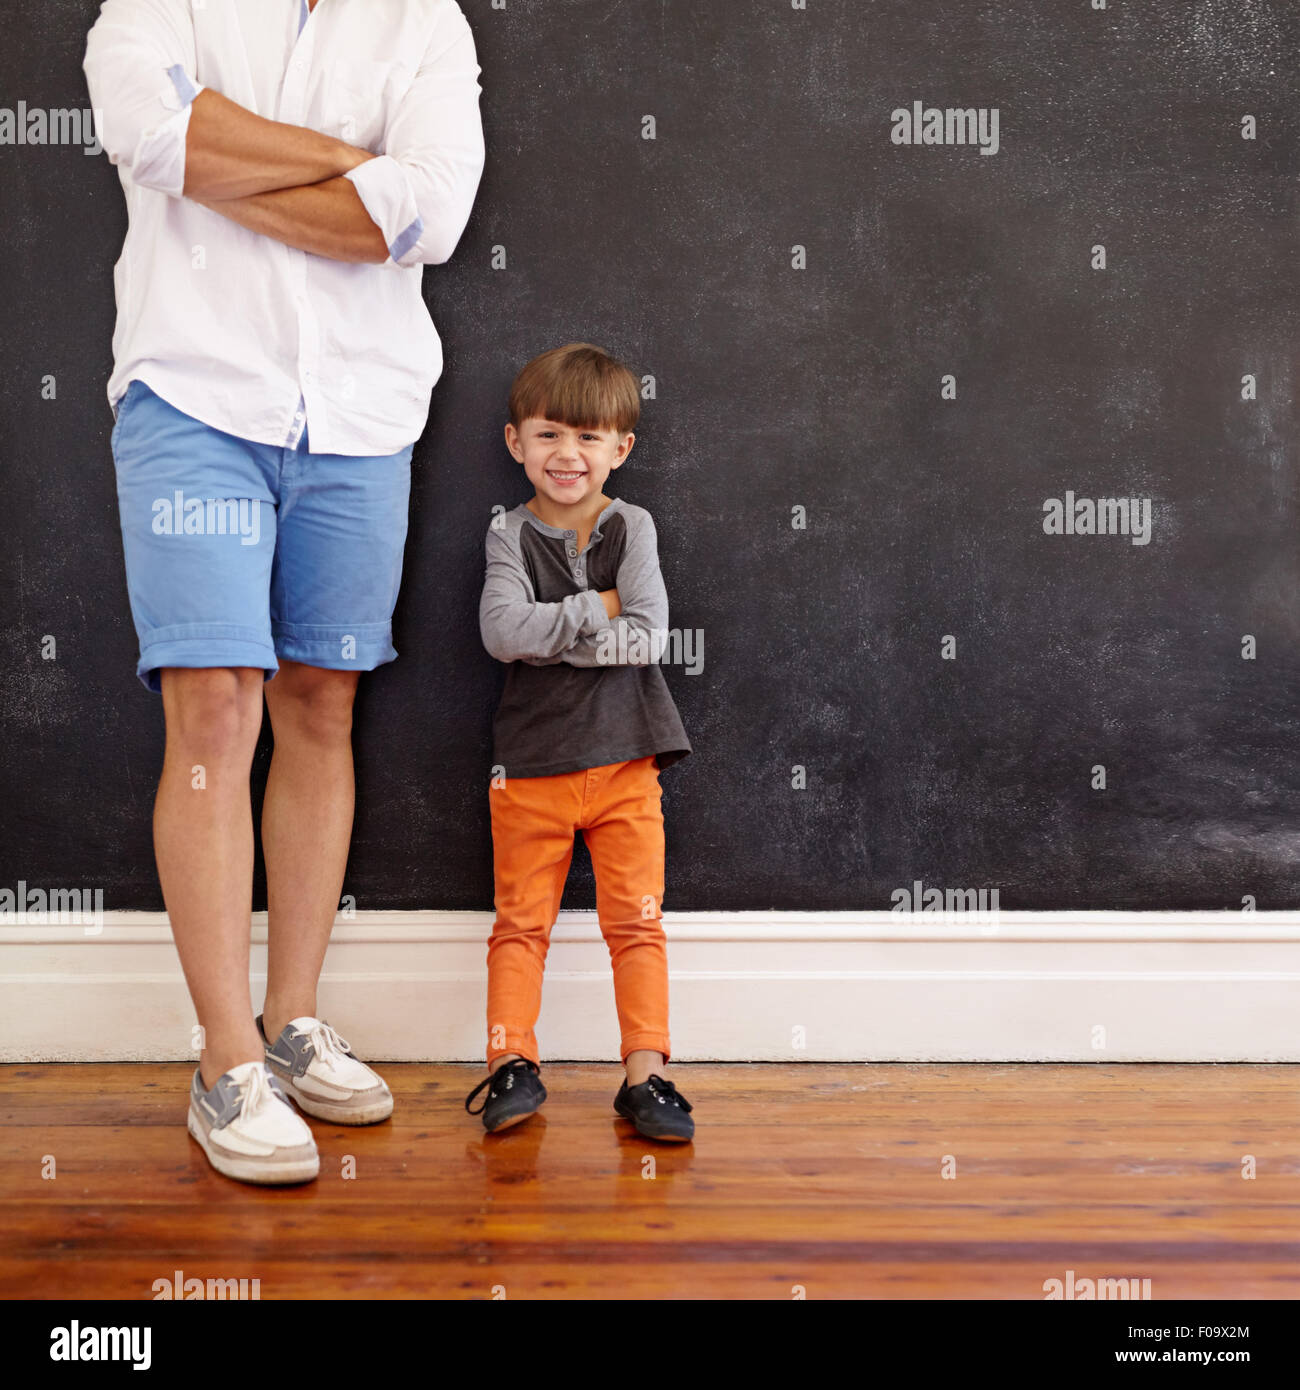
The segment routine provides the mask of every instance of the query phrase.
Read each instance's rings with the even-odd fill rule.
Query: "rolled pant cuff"
[[[489,1067],[500,1057],[512,1054],[516,1054],[525,1058],[540,1066],[539,1049],[520,1042],[508,1041],[499,1048],[488,1048],[486,1055],[486,1062]]]
[[[670,1040],[668,1034],[643,1031],[628,1035],[622,1039],[621,1045],[620,1060],[624,1062],[632,1051],[647,1050],[660,1052],[667,1062],[671,1056]]]

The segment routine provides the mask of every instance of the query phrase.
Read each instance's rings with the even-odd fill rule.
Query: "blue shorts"
[[[130,605],[141,648],[136,673],[149,690],[159,691],[164,667],[262,667],[268,681],[278,669],[278,657],[330,669],[368,671],[397,657],[391,642],[391,618],[400,583],[409,505],[411,445],[393,455],[367,457],[309,453],[306,433],[297,449],[258,444],[210,427],[170,405],[137,378],[119,401],[112,439]]]

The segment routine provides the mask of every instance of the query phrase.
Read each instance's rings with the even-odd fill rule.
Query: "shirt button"
[[[570,557],[576,557],[578,553],[577,549],[570,547],[568,553]]]

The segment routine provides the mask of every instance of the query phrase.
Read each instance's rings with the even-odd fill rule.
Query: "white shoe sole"
[[[319,1172],[319,1154],[307,1160],[279,1161],[249,1157],[232,1157],[211,1146],[199,1120],[191,1107],[188,1119],[188,1131],[202,1149],[213,1168],[225,1176],[244,1182],[265,1185],[300,1183],[316,1178]]]
[[[303,1095],[282,1077],[278,1077],[286,1093],[301,1110],[315,1118],[346,1125],[363,1125],[375,1123],[388,1118],[393,1110],[393,1100],[391,1094],[363,1106],[331,1102]]]

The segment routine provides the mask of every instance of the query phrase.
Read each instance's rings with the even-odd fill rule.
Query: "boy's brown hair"
[[[630,369],[591,343],[577,342],[543,352],[527,363],[516,376],[509,395],[509,419],[517,431],[528,418],[548,419],[574,427],[613,430],[621,435],[634,430],[640,415],[639,382]]]

